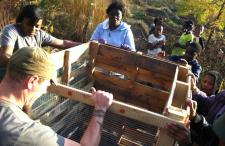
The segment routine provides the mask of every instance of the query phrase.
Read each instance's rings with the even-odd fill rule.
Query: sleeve
[[[201,66],[197,63],[196,63],[192,65],[192,72],[196,77],[198,81],[200,74],[202,70]]]
[[[171,61],[176,62],[180,61],[181,57],[176,55],[172,56],[170,56],[167,58]]]
[[[213,131],[212,129],[212,125],[209,124],[206,120],[204,116],[197,114],[195,118],[192,120],[191,121],[190,126],[191,130],[191,134],[192,142],[195,142],[200,145],[213,145],[218,142],[218,138],[217,137]]]
[[[50,127],[43,125],[40,123],[34,122],[36,123],[34,123],[26,128],[23,133],[24,134],[20,136],[18,140],[17,145],[21,145],[38,146],[64,146],[65,140],[65,138],[59,135],[53,131]]]
[[[129,45],[131,49],[131,51],[132,51],[136,52],[134,40],[133,34],[130,28],[129,27],[127,34],[125,38],[124,44]]]
[[[0,40],[0,46],[10,46],[14,47],[15,44],[18,36],[18,31],[17,33],[16,29],[14,29],[12,25],[9,25],[5,27],[2,31],[1,39]]]
[[[197,93],[193,94],[193,100],[197,101],[198,105],[198,112],[202,113],[201,114],[208,111],[211,107],[214,102],[218,97],[218,95],[216,96],[214,95],[208,96],[205,94],[201,94],[201,92],[195,92]]]
[[[100,34],[101,24],[99,24],[96,28],[91,37],[90,40],[94,40],[98,41],[100,38]]]
[[[46,46],[47,44],[47,46],[53,43],[56,39],[56,38],[46,32],[42,30],[40,30],[41,35],[42,45]]]

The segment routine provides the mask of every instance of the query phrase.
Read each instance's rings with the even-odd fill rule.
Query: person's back
[[[42,124],[36,121],[31,120],[28,116],[27,114],[26,114],[17,106],[16,105],[6,101],[1,101],[0,104],[0,140],[1,138],[0,145],[3,146],[13,145],[20,146],[31,146],[44,145],[59,146],[57,145],[63,146],[64,142],[64,138],[56,134],[50,127],[42,125]],[[39,139],[35,139],[33,138],[38,138]]]

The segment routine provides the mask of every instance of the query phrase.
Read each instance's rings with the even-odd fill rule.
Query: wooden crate
[[[154,144],[158,146],[170,146],[174,145],[175,140],[168,136],[163,129],[166,123],[174,122],[183,125],[188,121],[189,112],[184,103],[187,97],[191,96],[190,87],[190,77],[185,76],[189,73],[188,67],[180,66],[166,60],[153,58],[113,47],[93,42],[91,42],[79,46],[52,54],[58,69],[63,67],[64,76],[57,78],[60,80],[66,85],[58,84],[51,85],[48,90],[53,93],[76,100],[89,105],[93,105],[93,102],[89,99],[90,94],[84,91],[84,90],[88,91],[92,85],[98,89],[109,91],[113,93],[115,100],[110,108],[111,118],[113,117],[118,123],[113,126],[109,123],[104,125],[105,132],[112,131],[116,133],[117,137],[117,145],[128,146],[150,145]],[[78,90],[68,86],[71,80],[76,78],[83,75],[82,85],[79,86],[83,90]],[[78,63],[83,61],[88,64],[75,70],[71,69],[71,64],[74,62]],[[154,134],[149,133],[150,126],[153,126]],[[121,119],[128,122],[121,123]],[[45,114],[43,119],[48,119]],[[151,139],[152,144],[147,140]],[[120,74],[120,76],[114,74],[116,73]],[[136,128],[138,124],[140,128]],[[135,128],[135,123],[138,123]]]

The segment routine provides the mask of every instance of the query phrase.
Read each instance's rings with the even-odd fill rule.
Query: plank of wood
[[[70,51],[65,51],[64,58],[63,72],[62,79],[62,83],[66,85],[70,84],[69,83],[71,71],[70,56]]]
[[[147,103],[151,105],[156,105],[162,107],[164,107],[168,99],[169,95],[169,93],[165,91],[154,88],[147,86],[137,83],[135,83],[135,87],[133,88],[134,92],[134,96],[132,96],[136,99],[134,100],[138,100],[138,98],[148,98],[144,101]]]
[[[167,62],[165,62],[161,60],[155,59],[157,58],[153,58],[146,56],[140,55],[138,56],[137,57],[137,66],[144,69],[149,70],[151,70],[157,73],[158,73],[162,74],[171,78],[173,78],[174,73],[175,75],[176,66],[178,66]]]
[[[70,51],[70,56],[71,58],[69,63],[72,64],[70,63],[76,62],[87,50],[88,52],[89,46],[89,42],[87,43],[85,43],[71,48],[67,49],[54,53],[51,54],[53,60],[55,64],[57,69],[58,69],[63,67],[64,57],[65,51]]]
[[[118,144],[120,146],[144,146],[142,144],[138,143],[127,138],[123,136],[122,136],[119,141]]]
[[[122,130],[124,137],[126,137],[128,139],[132,141],[136,141],[136,142],[138,141],[142,143],[142,145],[152,145],[150,144],[154,143],[155,139],[155,135],[153,135],[149,133],[147,133],[143,131],[136,129],[130,128],[126,126],[123,127],[123,132]]]
[[[178,80],[181,81],[186,82],[187,76],[188,72],[189,74],[190,69],[189,68],[185,66],[179,65],[179,67]]]
[[[118,65],[123,64],[127,65],[136,66],[140,68],[143,68],[147,70],[153,70],[158,73],[165,74],[166,76],[173,77],[174,71],[177,65],[166,62],[145,56],[146,55],[141,55],[134,52],[129,52],[128,54],[128,51],[116,48],[111,46],[101,45],[99,47],[99,52],[97,57],[105,58],[109,58],[106,60],[111,60],[115,65],[118,64]]]
[[[95,80],[94,85],[94,86],[97,90],[101,90],[109,92],[113,94],[114,95],[114,99],[119,101],[126,102],[129,97],[130,97],[130,93],[128,91],[121,88],[117,86],[107,84],[100,80]]]
[[[103,73],[96,71],[94,73],[94,78],[100,82],[101,81],[105,83],[105,86],[113,85],[113,86],[129,92],[131,93],[131,88],[133,92],[133,97],[135,97],[135,101],[139,100],[150,105],[157,105],[157,107],[164,107],[167,100],[169,96],[169,94],[168,92],[157,89],[140,84],[135,82],[134,88],[131,83],[133,81],[129,80],[125,80],[112,76],[108,76],[103,74]]]
[[[99,67],[106,70],[115,72],[125,75],[129,78],[130,78],[132,72],[134,72],[138,69],[137,68],[136,66],[126,65],[128,64],[119,63],[107,58],[107,57],[102,56],[98,55],[96,58],[95,65],[97,67]]]
[[[90,77],[92,77],[92,75],[95,69],[95,63],[96,57],[98,53],[99,47],[100,44],[96,42],[90,42],[89,58],[88,71],[88,75],[89,73]],[[91,80],[91,78],[89,79]]]
[[[106,83],[106,84],[110,84],[116,86],[117,86],[124,89],[124,90],[128,90],[128,92],[131,88],[130,84],[131,82],[132,81],[128,80],[121,79],[115,76],[110,75],[106,75],[103,73],[99,71],[94,71],[93,75],[94,79],[100,80]]]
[[[172,137],[167,134],[168,133],[165,129],[161,128],[159,132],[159,134],[156,144],[156,146],[174,146],[175,141]]]
[[[169,97],[166,104],[164,111],[165,113],[167,111],[167,107],[168,108],[171,106],[174,99],[172,98],[174,98],[174,94],[175,92],[176,86],[178,75],[178,65],[175,70],[175,74],[172,75],[174,75],[173,78],[172,88],[171,88]]]
[[[167,117],[163,115],[158,114],[144,109],[135,107],[128,104],[117,101],[114,100],[109,110],[114,113],[133,119],[147,124],[152,125],[159,127],[163,127],[168,123],[176,123],[182,126],[184,123],[181,122],[183,121],[177,121],[173,119]],[[49,92],[57,94],[57,95],[67,97],[71,99],[76,100],[89,105],[94,105],[94,102],[91,97],[91,93],[86,92],[78,89],[73,88],[60,84],[53,84],[47,88]]]
[[[185,100],[186,100],[189,93],[188,94],[189,88],[189,84],[184,82],[178,81],[176,82],[176,86],[174,95],[172,105],[176,107],[182,108],[186,107],[184,106]]]
[[[137,76],[137,80],[144,81],[151,83],[155,85],[158,85],[164,89],[164,90],[169,91],[171,89],[172,85],[173,78],[169,77],[159,73],[152,71],[139,68],[139,71]]]

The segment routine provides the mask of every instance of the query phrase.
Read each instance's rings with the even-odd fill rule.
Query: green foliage
[[[144,19],[146,15],[144,11],[142,10],[137,10],[134,12],[134,16],[133,16],[135,19],[142,20]]]
[[[167,19],[166,22],[167,24],[173,27],[178,27],[178,23],[176,19]]]
[[[225,25],[225,13],[224,11],[225,7],[223,6],[225,2],[223,1],[225,0],[182,0],[177,2],[177,6],[178,14],[185,16],[190,15],[194,16],[198,21],[198,22],[202,24],[206,24],[210,26],[211,27],[215,27],[221,30],[223,30]],[[220,11],[222,12],[218,19],[217,18]],[[223,10],[221,11],[221,8]]]

